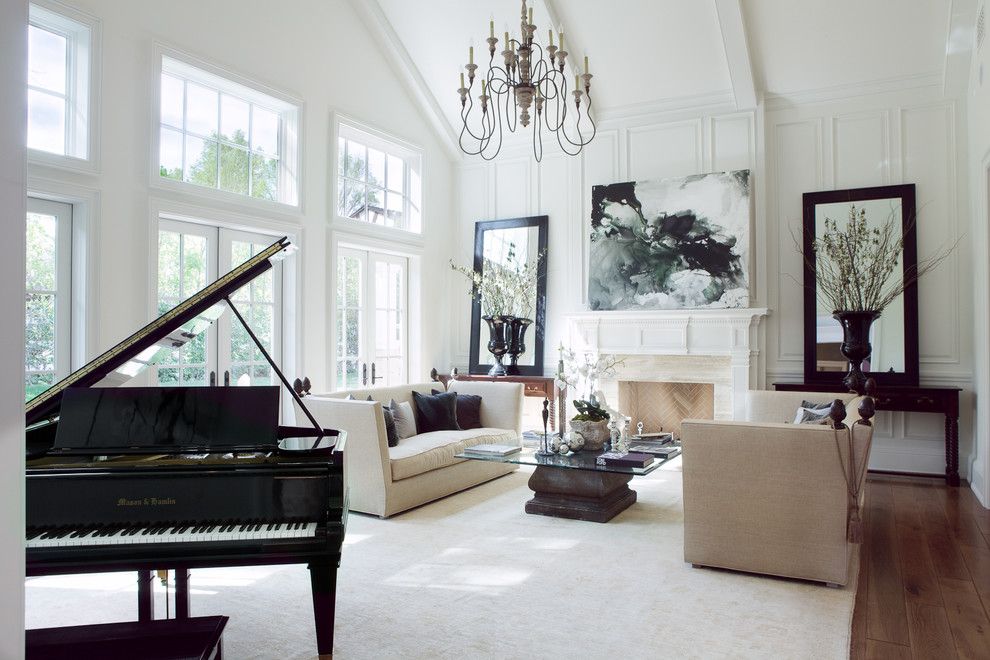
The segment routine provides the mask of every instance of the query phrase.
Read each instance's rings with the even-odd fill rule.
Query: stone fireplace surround
[[[742,419],[745,414],[745,392],[759,387],[759,351],[762,344],[762,320],[768,313],[766,308],[589,312],[567,316],[569,346],[576,352],[586,351],[617,356],[624,361],[613,378],[600,384],[611,406],[617,404],[619,381],[656,382],[709,383],[714,385],[714,419]]]

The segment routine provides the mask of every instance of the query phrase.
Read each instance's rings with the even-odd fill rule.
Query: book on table
[[[605,452],[597,457],[596,464],[605,466],[622,467],[644,468],[651,464],[654,460],[653,456],[649,454],[634,452],[625,453],[613,452]]]
[[[493,444],[479,444],[464,449],[464,454],[471,454],[481,456],[507,456],[521,451],[521,447],[517,445]]]
[[[659,444],[670,444],[674,441],[673,433],[669,432],[653,432],[649,433],[645,433],[635,434],[630,436],[630,440]]]

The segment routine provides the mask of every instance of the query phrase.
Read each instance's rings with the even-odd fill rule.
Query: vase
[[[581,450],[600,451],[609,437],[608,420],[591,421],[571,420],[570,423],[571,433],[579,435],[583,438],[584,442]]]
[[[506,376],[506,370],[502,363],[504,356],[508,350],[507,335],[508,324],[514,317],[501,315],[495,316],[489,316],[487,315],[482,317],[489,327],[490,339],[487,345],[487,348],[494,358],[495,362],[490,369],[488,373],[489,376]]]
[[[507,349],[507,353],[510,357],[509,364],[505,368],[507,374],[516,375],[520,374],[518,363],[519,356],[526,351],[525,338],[526,331],[533,321],[531,319],[519,317],[506,317],[511,319],[508,324],[506,333]]]
[[[843,341],[840,347],[840,352],[849,362],[849,370],[842,383],[850,390],[862,395],[865,391],[866,376],[862,370],[862,364],[871,354],[870,331],[872,324],[881,314],[877,311],[834,311],[833,316],[840,324],[843,330]]]

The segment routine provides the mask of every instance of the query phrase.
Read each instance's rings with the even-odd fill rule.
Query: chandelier
[[[568,54],[565,48],[563,31],[558,33],[558,46],[554,45],[553,29],[548,30],[548,44],[545,49],[533,39],[537,28],[533,21],[533,10],[522,0],[520,39],[514,39],[506,30],[503,42],[502,63],[496,63],[495,54],[499,39],[495,36],[494,20],[490,20],[490,35],[487,40],[490,56],[487,74],[480,78],[480,95],[474,97],[477,66],[474,62],[474,46],[469,47],[469,63],[464,67],[467,72],[467,85],[462,71],[458,92],[460,96],[462,127],[459,138],[460,149],[470,155],[480,155],[487,160],[493,160],[501,150],[504,132],[514,133],[520,125],[525,128],[533,124],[532,139],[535,158],[539,163],[543,154],[543,130],[553,133],[563,152],[575,156],[596,136],[596,125],[590,114],[591,102],[588,57],[584,58],[584,74],[574,74],[574,88],[569,91],[567,77],[564,72]]]

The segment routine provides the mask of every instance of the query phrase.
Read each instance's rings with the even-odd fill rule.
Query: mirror
[[[822,237],[826,218],[835,221],[840,229],[848,224],[851,204],[864,211],[867,222],[872,228],[882,226],[892,219],[901,232],[904,248],[898,268],[903,273],[917,268],[917,254],[915,224],[915,186],[911,184],[811,193],[804,193],[803,251],[805,256],[804,287],[804,341],[805,383],[835,383],[840,389],[849,364],[839,350],[843,337],[841,326],[832,316],[833,311],[817,293],[813,239]],[[861,365],[862,370],[882,385],[903,385],[916,386],[918,382],[918,316],[917,285],[911,285],[883,310],[882,315],[872,324],[870,336],[873,352]]]
[[[509,375],[521,375],[542,376],[546,307],[547,231],[548,216],[535,216],[515,219],[476,222],[475,232],[474,271],[484,274],[485,264],[496,264],[513,271],[527,264],[537,264],[537,276],[531,294],[526,297],[523,307],[526,311],[521,315],[534,321],[524,337],[525,351],[518,356],[517,369],[510,368],[510,359],[508,355],[503,360]],[[483,319],[480,300],[475,299],[472,304],[470,359],[469,370],[471,374],[487,374],[494,360],[487,347],[489,340],[488,326]]]

